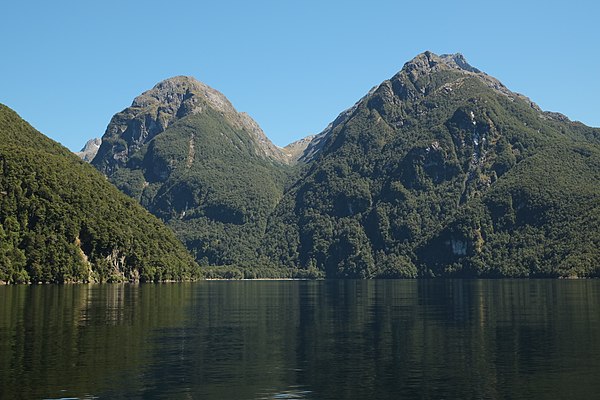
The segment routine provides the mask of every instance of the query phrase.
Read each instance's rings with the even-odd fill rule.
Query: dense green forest
[[[137,281],[186,280],[200,278],[200,270],[192,258],[170,230],[133,200],[121,193],[91,166],[81,161],[65,148],[42,135],[4,105],[0,106],[0,281],[14,283]]]
[[[2,158],[4,169],[0,199],[3,209],[0,256],[4,260],[1,280],[18,281],[142,280],[187,279],[199,275],[190,259],[194,258],[207,278],[409,278],[446,276],[469,277],[594,277],[600,275],[600,130],[570,120],[561,114],[545,112],[526,97],[512,92],[497,80],[469,65],[460,54],[437,56],[427,51],[406,64],[400,72],[368,93],[317,136],[297,143],[294,156],[274,146],[250,117],[236,111],[223,95],[190,77],[173,77],[158,84],[112,118],[92,165],[135,201],[125,199],[84,164],[64,155],[67,150],[40,135],[8,111],[4,112]],[[136,201],[167,224],[192,255],[185,253],[172,234],[148,214],[140,211]]]
[[[417,251],[419,259],[425,263],[423,274],[495,277],[509,276],[520,277],[557,277],[600,276],[600,147],[586,144],[563,143],[563,146],[550,146],[519,164],[483,196],[473,199],[452,221]]]
[[[253,143],[247,134],[237,131],[223,120],[215,111],[209,109],[202,113],[176,122],[133,155],[128,164],[129,168],[120,168],[111,177],[112,183],[140,201],[143,206],[167,223],[187,246],[201,265],[250,265],[257,260],[256,252],[265,229],[267,217],[282,196],[285,179],[285,166],[261,158],[253,154]],[[190,141],[194,141],[193,159],[190,155]]]
[[[290,168],[285,162],[283,153],[272,145],[252,120],[236,111],[223,95],[191,78],[175,77],[160,83],[154,88],[138,97],[129,108],[115,115],[104,136],[102,146],[93,162],[117,187],[134,198],[171,227],[201,265],[232,265],[248,267],[266,264],[267,260],[259,258],[257,251],[261,244],[268,217],[282,196]]]
[[[600,272],[600,166],[598,162],[600,130],[569,121],[558,114],[544,113],[527,98],[508,91],[501,83],[471,67],[466,69],[457,66],[456,56],[439,57],[431,53],[424,53],[405,65],[402,71],[375,89],[326,131],[321,150],[306,166],[303,175],[285,195],[270,219],[263,250],[266,257],[288,267],[315,268],[325,272],[327,277],[348,278],[458,276],[517,277],[528,276],[551,277],[597,276]]]

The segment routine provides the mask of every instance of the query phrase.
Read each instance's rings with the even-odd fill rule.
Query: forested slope
[[[136,280],[147,281],[193,279],[200,277],[199,267],[171,231],[134,201],[120,192],[92,167],[80,160],[66,149],[38,132],[7,107],[0,104],[0,281],[16,283],[23,282],[86,282]]]
[[[438,56],[427,51],[407,63],[400,72],[374,89],[312,141],[305,154],[306,168],[294,186],[286,193],[271,217],[265,238],[264,254],[277,263],[288,266],[316,267],[331,277],[349,278],[443,276],[594,276],[600,268],[598,209],[600,181],[598,158],[600,131],[569,120],[560,114],[544,112],[527,98],[510,91],[497,80],[472,67],[459,55]]]

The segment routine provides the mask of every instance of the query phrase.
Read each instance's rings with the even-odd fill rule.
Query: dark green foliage
[[[420,258],[434,275],[450,274],[487,277],[510,276],[533,277],[559,277],[598,276],[600,272],[600,187],[600,149],[596,146],[564,143],[562,147],[550,147],[525,160],[499,181],[482,197],[474,199],[461,211],[460,215],[418,251]],[[461,243],[465,254],[458,254],[452,248],[452,244]]]
[[[199,269],[174,235],[155,218],[111,185],[92,167],[82,162],[66,149],[37,132],[10,109],[0,104],[0,281],[15,283],[36,282],[87,282],[133,280],[148,281],[194,279],[199,277]]]
[[[312,163],[305,167],[304,174],[286,194],[271,217],[265,240],[264,254],[275,262],[291,267],[318,268],[331,277],[369,278],[373,277],[460,276],[595,276],[600,272],[600,205],[600,165],[597,161],[599,131],[540,111],[524,98],[497,92],[478,76],[443,69],[415,77],[408,68],[381,85],[330,131],[321,152]]]
[[[228,266],[212,266],[203,268],[203,274],[206,279],[227,279],[231,280],[252,279],[321,279],[325,278],[325,274],[321,271],[316,269],[300,269],[288,268],[266,267],[250,267]]]
[[[159,107],[146,110],[135,105],[114,116],[94,164],[120,188],[169,225],[203,266],[226,265],[207,269],[207,275],[220,278],[277,277],[318,272],[332,278],[405,278],[447,276],[477,277],[526,276],[555,277],[598,276],[600,268],[599,165],[600,130],[574,123],[559,114],[543,112],[526,98],[509,91],[500,82],[467,65],[462,57],[451,59],[424,53],[410,62],[393,78],[384,82],[351,109],[342,113],[318,141],[318,153],[295,170],[260,152],[257,137],[248,126],[237,122],[236,111],[221,112],[206,102],[204,93],[182,95],[201,111],[189,113],[186,107],[164,131]]]

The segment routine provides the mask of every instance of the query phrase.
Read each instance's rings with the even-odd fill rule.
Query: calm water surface
[[[584,399],[600,397],[600,281],[461,281],[435,280],[431,281],[279,281],[209,282],[155,285],[89,285],[0,287],[0,399],[116,398],[213,399],[531,399]]]

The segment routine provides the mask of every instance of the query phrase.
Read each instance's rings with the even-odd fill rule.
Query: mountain
[[[100,173],[66,149],[37,131],[6,106],[0,104],[0,230],[0,281],[8,283],[138,281],[180,280],[198,278],[200,274],[198,266],[171,231],[134,201],[118,191]]]
[[[316,135],[310,135],[303,138],[293,142],[285,146],[282,150],[288,157],[290,164],[297,164],[300,160],[300,158],[305,157],[305,152],[306,154],[308,148],[316,137]]]
[[[498,80],[470,65],[461,54],[441,55],[425,52],[408,62],[397,74],[375,87],[318,134],[293,143],[282,149],[272,144],[260,128],[247,114],[237,112],[224,95],[190,77],[171,77],[136,98],[130,107],[113,116],[93,164],[121,189],[169,225],[201,264],[249,267],[264,265],[283,267],[282,272],[301,269],[334,278],[411,277],[457,276],[468,277],[536,276],[543,277],[598,276],[600,269],[600,163],[600,130],[572,121],[558,113],[546,112],[526,97],[511,91]],[[237,277],[240,271],[227,271]]]
[[[80,157],[83,161],[87,162],[91,162],[97,153],[101,144],[101,138],[94,138],[89,140],[88,140],[80,152],[76,152],[75,154]]]
[[[545,112],[525,96],[512,92],[496,79],[469,65],[461,54],[437,56],[426,51],[404,65],[401,71],[375,88],[310,141],[298,159],[306,165],[295,182],[289,187],[269,219],[261,254],[277,264],[292,267],[317,268],[330,277],[367,278],[376,277],[485,276],[549,276],[553,277],[598,276],[600,272],[600,131],[570,120],[560,114]]]
[[[242,145],[251,146],[251,150],[258,158],[286,163],[288,159],[283,152],[269,140],[254,120],[245,113],[238,113],[224,95],[191,77],[177,76],[163,81],[134,99],[131,106],[113,116],[102,138],[103,143],[99,151],[99,159],[93,163],[106,175],[111,175],[122,167],[127,168],[131,157],[158,135],[164,132],[175,123],[194,116],[216,119],[238,133],[243,132],[251,143],[242,143]],[[220,126],[213,127],[218,130]]]
[[[163,81],[134,99],[132,105],[113,117],[102,139],[102,144],[92,164],[103,173],[120,189],[137,200],[152,213],[167,223],[192,252],[200,263],[215,265],[256,263],[257,252],[269,215],[283,194],[292,158],[271,142],[256,123],[246,113],[238,113],[224,95],[191,77],[178,76]]]

